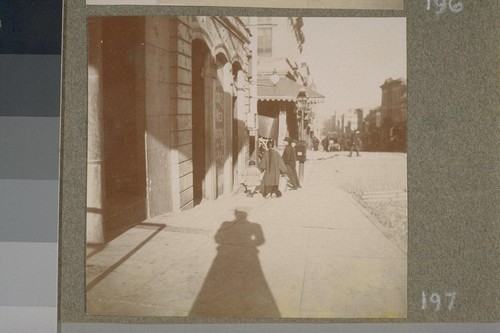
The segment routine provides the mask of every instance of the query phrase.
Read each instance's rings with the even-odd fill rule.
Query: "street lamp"
[[[300,140],[303,140],[304,120],[305,114],[307,107],[307,101],[308,97],[307,94],[306,89],[303,85],[299,91],[297,97],[297,109],[301,111],[300,134]],[[301,148],[300,146],[302,157],[299,161],[299,181],[302,183],[304,175],[304,166],[306,149],[304,143],[300,142]]]
[[[297,98],[297,106],[298,110],[301,110],[301,116],[300,135],[300,139],[303,140],[303,132],[304,118],[307,106],[307,101],[308,97],[307,95],[307,91],[305,87],[301,87],[298,93]]]

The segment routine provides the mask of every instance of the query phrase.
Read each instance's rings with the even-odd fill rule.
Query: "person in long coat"
[[[328,137],[327,135],[321,142],[323,147],[323,151],[328,151],[329,142]]]
[[[286,173],[287,169],[279,152],[274,149],[274,140],[269,140],[267,144],[268,150],[264,154],[259,164],[259,168],[264,171],[264,175],[262,181],[262,193],[264,197],[269,198],[273,196],[273,193],[277,197],[281,197],[281,193],[279,190],[280,175]]]
[[[296,167],[296,156],[295,147],[296,141],[286,137],[284,141],[288,143],[285,148],[282,157],[284,162],[287,169],[287,175],[292,185],[292,190],[295,190],[301,187],[297,174]]]

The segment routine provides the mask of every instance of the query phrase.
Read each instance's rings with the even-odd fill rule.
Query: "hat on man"
[[[291,139],[289,137],[285,137],[283,141],[285,141],[289,143],[291,142]]]

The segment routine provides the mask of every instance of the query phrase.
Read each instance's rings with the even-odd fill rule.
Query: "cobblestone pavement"
[[[402,251],[407,252],[408,217],[407,210],[407,162],[405,153],[393,153],[361,152],[360,157],[348,157],[348,152],[327,153],[323,152],[309,152],[310,157],[309,167],[315,167],[315,172],[324,172],[326,177],[332,180],[338,187],[351,194],[376,223],[383,233],[393,241]]]

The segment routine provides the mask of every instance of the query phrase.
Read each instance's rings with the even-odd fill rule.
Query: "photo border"
[[[225,323],[389,323],[434,322],[489,322],[498,320],[497,305],[491,295],[497,288],[498,270],[492,269],[497,261],[497,240],[492,234],[498,214],[495,186],[499,182],[495,140],[491,140],[498,119],[492,110],[498,110],[498,76],[494,78],[498,40],[494,2],[465,2],[464,13],[447,13],[439,15],[426,9],[426,1],[406,1],[405,11],[284,9],[147,6],[86,6],[84,0],[64,2],[64,11],[60,181],[59,273],[59,323]],[[408,212],[409,228],[408,251],[408,319],[263,319],[253,320],[233,318],[125,317],[85,315],[85,262],[86,144],[87,104],[86,17],[96,15],[201,15],[367,17],[407,17],[408,129]],[[454,311],[422,311],[421,296],[423,291],[442,293],[456,291],[460,300]],[[465,141],[481,150],[472,152],[460,143]],[[474,156],[479,154],[482,165],[478,164]],[[479,219],[475,211],[485,212]],[[470,127],[463,126],[464,118]]]

